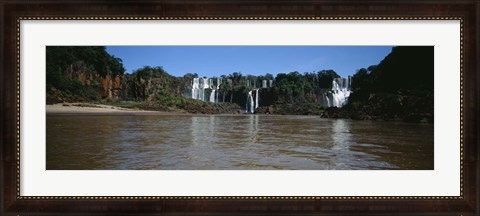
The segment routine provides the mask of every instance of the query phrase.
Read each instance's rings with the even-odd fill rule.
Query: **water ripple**
[[[132,170],[142,169],[181,170],[215,169],[226,170],[266,170],[277,169],[324,170],[328,169],[343,170],[392,169],[433,169],[433,125],[361,121],[354,121],[339,119],[323,119],[316,116],[270,116],[248,115],[229,116],[223,115],[177,116],[171,115],[161,116],[49,116],[47,118],[47,169],[60,169],[73,170],[92,169],[115,170],[121,169]]]

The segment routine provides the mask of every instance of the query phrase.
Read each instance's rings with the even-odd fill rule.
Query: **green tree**
[[[317,73],[318,75],[318,81],[321,88],[326,89],[331,89],[332,87],[332,83],[334,78],[340,78],[340,76],[333,70],[322,70]]]

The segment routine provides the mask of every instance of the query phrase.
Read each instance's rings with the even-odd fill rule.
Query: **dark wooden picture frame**
[[[1,51],[0,96],[2,103],[0,107],[1,173],[0,181],[1,185],[1,215],[63,215],[67,214],[112,215],[127,214],[131,215],[144,214],[264,214],[320,214],[333,215],[356,214],[381,215],[385,214],[434,215],[480,215],[478,179],[479,173],[479,111],[479,50],[480,2],[474,0],[458,1],[402,1],[280,1],[276,2],[260,1],[157,1],[128,1],[115,3],[102,1],[62,1],[57,2],[47,1],[2,1],[0,6],[1,14]],[[461,19],[463,33],[462,37],[461,64],[462,79],[461,94],[461,158],[461,195],[457,197],[259,197],[27,197],[22,197],[19,193],[19,138],[19,85],[18,26],[18,20],[26,18],[31,19],[116,19],[123,17],[129,19],[236,19],[349,19],[383,20],[392,19]]]

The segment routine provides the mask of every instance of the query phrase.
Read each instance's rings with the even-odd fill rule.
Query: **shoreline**
[[[136,116],[159,115],[169,115],[192,116],[206,116],[211,115],[234,116],[241,116],[246,115],[245,113],[233,114],[204,114],[183,112],[169,111],[162,111],[146,110],[126,108],[117,106],[101,104],[96,104],[85,102],[76,102],[72,103],[68,103],[46,104],[46,115],[49,116]],[[262,115],[261,113],[256,115]]]
[[[49,116],[116,116],[136,116],[159,115],[171,115],[194,116],[207,116],[211,115],[232,116],[258,115],[267,116],[315,116],[313,115],[295,115],[289,114],[285,115],[279,114],[261,114],[239,113],[234,114],[230,113],[218,114],[212,114],[190,113],[186,112],[164,111],[160,111],[144,110],[127,108],[109,105],[101,104],[96,104],[85,102],[77,102],[73,103],[64,103],[50,104],[46,105],[46,115]]]
[[[169,115],[173,114],[178,115],[191,115],[188,113],[176,112],[154,111],[146,110],[132,109],[115,106],[101,104],[83,103],[60,103],[58,104],[46,105],[46,114],[49,115],[63,116],[80,115],[93,115],[91,116],[100,115]]]
[[[211,115],[232,116],[258,115],[263,116],[310,116],[316,116],[320,118],[331,119],[340,119],[356,121],[370,121],[374,122],[378,121],[387,122],[397,123],[418,124],[433,124],[426,122],[407,122],[400,120],[383,120],[377,119],[363,120],[359,120],[347,118],[327,118],[315,115],[295,115],[289,114],[285,115],[279,114],[254,114],[240,113],[234,114],[230,113],[226,114],[200,114],[183,112],[167,111],[158,111],[134,109],[102,104],[84,103],[60,103],[56,104],[52,104],[46,105],[46,115],[49,116],[159,116],[161,115],[166,116],[170,115],[183,116],[207,116]]]

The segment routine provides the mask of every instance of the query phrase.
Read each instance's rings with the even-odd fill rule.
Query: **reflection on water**
[[[281,169],[318,170],[395,169],[433,169],[433,125],[386,122],[358,121],[339,119],[323,119],[316,116],[221,115],[181,116],[168,115],[144,116],[61,116],[47,115],[47,169],[65,169],[69,170],[96,169],[110,170],[125,169],[195,170],[202,169],[230,170]]]

